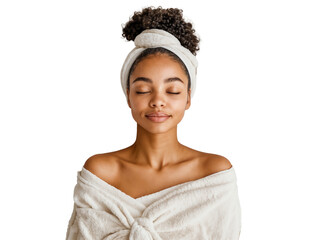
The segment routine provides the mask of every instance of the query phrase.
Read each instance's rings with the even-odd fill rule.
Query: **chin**
[[[166,126],[162,125],[162,126],[159,125],[155,126],[151,126],[148,124],[137,124],[141,127],[146,131],[153,134],[158,134],[165,133],[169,131],[173,128],[175,127],[172,126]]]
[[[154,134],[159,134],[166,133],[172,130],[177,128],[177,126],[178,122],[174,121],[173,119],[169,119],[168,121],[160,123],[156,123],[151,121],[147,119],[139,119],[139,121],[136,121],[138,126],[145,130],[147,132]]]

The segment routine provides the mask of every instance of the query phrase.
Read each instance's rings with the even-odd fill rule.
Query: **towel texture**
[[[241,212],[235,171],[233,165],[231,168],[202,178],[173,186],[152,194],[147,195],[135,199],[99,178],[84,168],[77,173],[77,183],[74,189],[74,207],[68,226],[66,240],[73,240],[167,240],[235,240],[239,239],[241,227]]]
[[[163,30],[159,29],[149,29],[145,30],[137,36],[134,41],[135,47],[128,55],[126,59],[123,64],[121,72],[121,83],[124,94],[128,97],[126,93],[126,86],[127,84],[129,71],[136,58],[142,53],[145,49],[150,48],[162,47],[167,49],[176,54],[182,61],[185,65],[187,69],[190,76],[191,84],[191,97],[193,97],[195,91],[196,83],[196,76],[198,63],[196,57],[186,48],[182,46],[177,38],[173,35]]]

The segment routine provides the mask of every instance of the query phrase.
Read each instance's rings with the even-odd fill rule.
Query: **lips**
[[[170,118],[171,115],[165,114],[167,113],[159,112],[152,112],[154,113],[147,114],[146,117],[150,120],[154,122],[163,122]]]
[[[148,114],[145,116],[150,117],[167,117],[171,116],[167,114],[162,112],[156,112]]]

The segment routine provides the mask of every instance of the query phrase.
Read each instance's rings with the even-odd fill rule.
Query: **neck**
[[[135,142],[132,146],[132,153],[136,162],[134,163],[141,165],[145,165],[157,171],[161,170],[165,166],[176,163],[178,161],[180,154],[182,150],[182,145],[178,142],[177,135],[177,127],[172,129],[167,132],[163,133],[151,133],[142,128],[141,126],[137,125],[137,137]]]

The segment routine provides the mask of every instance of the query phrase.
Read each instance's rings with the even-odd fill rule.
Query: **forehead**
[[[188,78],[183,68],[179,62],[171,57],[165,54],[157,54],[155,55],[150,55],[144,58],[137,64],[130,77],[130,82],[134,81],[137,77],[148,78],[154,80],[162,80],[172,78],[170,79],[179,78],[183,82]],[[170,81],[173,82],[175,81]]]
[[[152,79],[144,77],[138,77],[134,79],[133,80],[132,84],[139,82],[147,83],[151,84],[155,82]],[[163,79],[164,84],[165,83],[170,83],[175,82],[179,83],[184,84],[184,81],[181,79],[177,77],[171,77],[173,78],[169,78]]]

